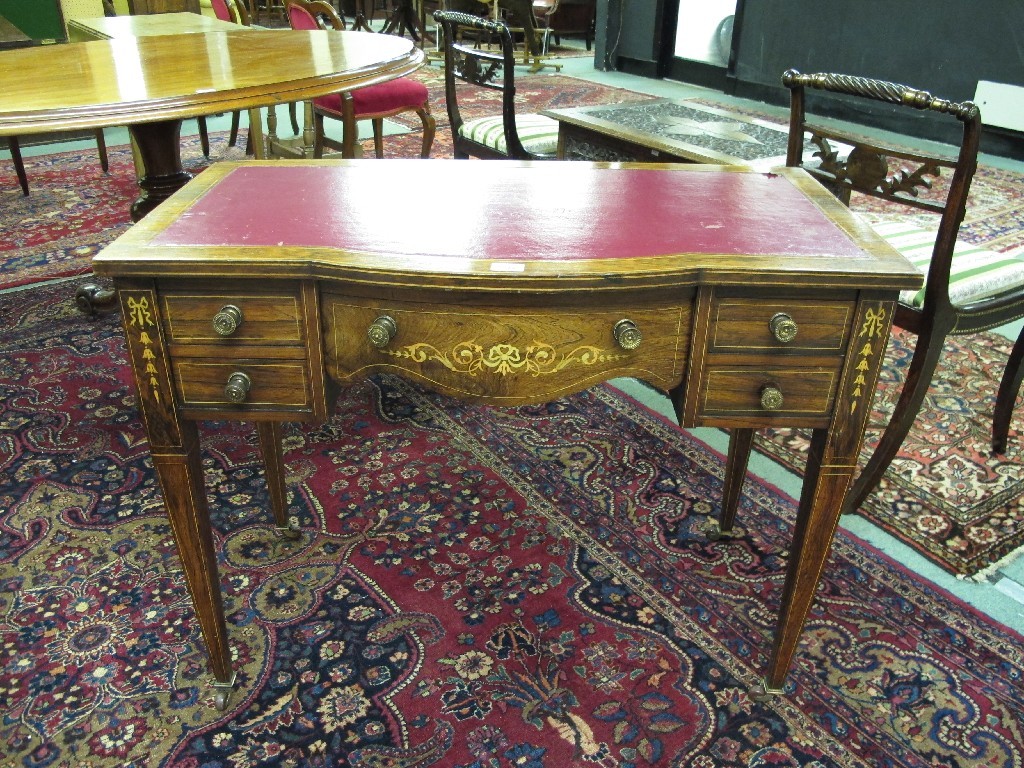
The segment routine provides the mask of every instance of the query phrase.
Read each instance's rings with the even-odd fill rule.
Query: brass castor
[[[109,311],[113,309],[116,303],[116,291],[93,283],[86,283],[78,288],[75,295],[76,305],[81,312],[90,316],[94,316],[103,311]]]

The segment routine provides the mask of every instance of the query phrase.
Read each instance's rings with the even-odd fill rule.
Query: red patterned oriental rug
[[[746,533],[732,542],[710,542],[702,531],[721,498],[723,458],[608,385],[537,407],[492,408],[463,404],[387,376],[343,390],[327,424],[287,430],[284,454],[291,486],[290,511],[303,526],[299,542],[275,538],[252,425],[202,424],[204,462],[239,685],[226,712],[214,709],[205,658],[143,437],[117,318],[84,319],[75,311],[71,281],[6,293],[0,307],[0,708],[2,766],[242,768],[247,766],[684,767],[831,767],[1016,766],[1024,762],[1024,638],[1004,629],[855,538],[839,533],[784,696],[758,701],[750,695],[768,658],[796,501],[759,481],[748,482],[740,513]]]

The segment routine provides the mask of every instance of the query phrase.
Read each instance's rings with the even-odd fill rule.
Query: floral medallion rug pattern
[[[226,712],[215,710],[205,659],[139,422],[117,317],[82,318],[73,307],[74,280],[3,294],[0,313],[0,715],[3,768],[19,766],[452,766],[476,768],[595,766],[950,766],[1017,766],[1024,760],[1024,638],[1001,628],[853,538],[839,534],[784,695],[761,701],[752,695],[768,657],[795,509],[794,500],[759,482],[748,481],[740,512],[744,533],[731,542],[710,542],[703,530],[720,499],[723,458],[607,385],[538,407],[490,408],[456,402],[388,376],[342,390],[328,423],[287,429],[284,447],[299,541],[274,536],[252,426],[203,423],[204,462],[238,684]]]

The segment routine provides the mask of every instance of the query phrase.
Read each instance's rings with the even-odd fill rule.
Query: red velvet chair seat
[[[374,152],[377,158],[383,157],[383,119],[405,111],[415,111],[420,118],[423,126],[421,157],[428,158],[435,133],[436,123],[430,112],[427,86],[415,80],[401,78],[394,80],[353,90],[345,94],[337,93],[315,98],[313,102],[314,120],[314,157],[321,158],[325,145],[340,149],[344,158],[356,157],[358,132],[356,125],[357,120],[371,120],[373,127]],[[292,30],[332,29],[338,31],[345,31],[345,22],[326,0],[287,0],[287,13]],[[340,143],[325,137],[324,116],[340,120],[343,126],[343,137]],[[371,30],[363,34],[374,34]]]
[[[428,97],[427,87],[420,82],[404,78],[400,78],[388,82],[357,89],[351,92],[355,117],[392,113],[405,109],[413,109],[424,104]],[[340,114],[342,110],[342,98],[340,93],[336,93],[314,99],[314,104],[319,108]]]

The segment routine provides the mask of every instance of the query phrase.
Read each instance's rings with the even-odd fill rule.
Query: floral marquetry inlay
[[[856,411],[862,399],[867,395],[870,401],[873,391],[869,386],[867,376],[877,365],[876,357],[884,352],[884,343],[888,327],[886,320],[886,310],[880,307],[877,311],[867,309],[857,340],[858,346],[857,355],[856,374],[853,380],[853,390],[851,394],[851,414]]]
[[[484,347],[471,340],[455,345],[450,351],[445,352],[427,343],[415,343],[392,350],[380,350],[385,354],[419,363],[438,362],[453,372],[475,376],[481,373],[488,373],[501,376],[522,373],[538,376],[556,373],[572,366],[594,366],[626,358],[625,354],[605,350],[592,346],[580,346],[567,353],[560,353],[551,345],[539,341],[523,347],[505,343]]]
[[[140,367],[145,374],[155,400],[160,402],[160,390],[157,369],[155,365],[156,354],[153,340],[148,329],[154,328],[155,324],[148,296],[142,295],[137,299],[132,296],[127,296],[126,303],[128,310],[127,326],[132,329],[138,329],[138,340],[141,345],[141,352],[142,360]]]

